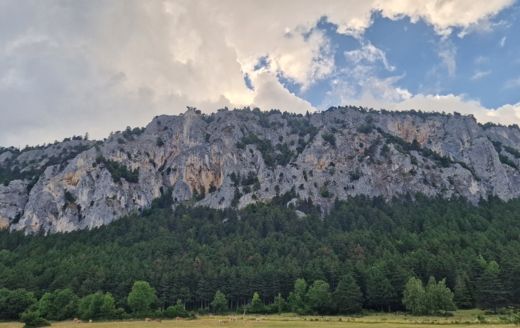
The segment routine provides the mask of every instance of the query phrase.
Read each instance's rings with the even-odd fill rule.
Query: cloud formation
[[[87,0],[72,1],[0,0],[0,145],[20,145],[41,143],[88,131],[95,138],[105,137],[111,131],[146,124],[154,115],[180,113],[189,104],[209,112],[223,106],[257,105],[264,109],[276,108],[297,112],[313,110],[313,105],[285,88],[280,79],[288,80],[303,92],[316,83],[337,74],[334,49],[330,39],[316,24],[323,19],[335,25],[338,33],[354,36],[362,41],[364,31],[371,26],[374,12],[391,19],[408,17],[413,21],[423,20],[443,37],[456,30],[465,31],[487,20],[514,1],[510,0],[471,1],[467,0],[432,0],[419,3],[412,0],[333,1],[319,2],[308,0],[289,1],[177,0],[166,1],[136,0],[119,1]],[[376,95],[378,100],[394,104],[414,97],[406,90],[393,87],[398,77],[379,79],[369,75],[364,79],[359,78],[358,85],[364,95],[359,100]],[[380,61],[389,72],[394,68],[382,51],[364,40],[362,48],[346,55],[359,66],[352,72],[360,77],[371,69],[369,64]],[[450,49],[441,57],[449,70],[455,70],[455,62],[450,61]],[[269,63],[258,69],[259,58],[264,58]],[[348,89],[343,87],[344,99],[348,101]],[[243,81],[246,75],[250,80],[252,89]]]
[[[484,108],[478,101],[465,99],[463,97],[451,94],[447,95],[425,95],[419,94],[410,98],[394,104],[390,104],[389,109],[400,110],[421,109],[422,111],[443,112],[449,113],[452,112],[457,112],[464,115],[472,115],[481,123],[491,122],[506,125],[515,124],[519,124],[520,120],[520,103],[509,105],[505,105],[495,109]]]

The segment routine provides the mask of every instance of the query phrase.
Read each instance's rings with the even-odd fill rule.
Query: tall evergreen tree
[[[496,313],[498,309],[504,306],[507,302],[506,293],[500,278],[500,266],[494,261],[490,261],[487,265],[483,273],[479,279],[477,285],[478,305],[482,308],[491,310]]]
[[[367,276],[366,281],[366,294],[367,305],[371,308],[378,310],[386,310],[391,311],[391,300],[395,297],[396,293],[387,277],[385,275],[383,270],[380,267],[376,266],[370,269]]]
[[[339,313],[348,314],[360,312],[362,308],[363,296],[359,286],[354,278],[351,274],[347,274],[342,276],[333,294],[333,300],[336,307]]]
[[[470,289],[468,279],[466,274],[462,274],[457,276],[456,282],[454,290],[454,301],[458,308],[465,309],[474,308],[474,299],[472,293]]]

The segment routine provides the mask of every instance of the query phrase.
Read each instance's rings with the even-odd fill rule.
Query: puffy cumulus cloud
[[[333,44],[316,25],[323,18],[337,26],[337,32],[361,37],[364,30],[371,25],[374,11],[393,19],[409,15],[413,20],[424,19],[443,35],[455,27],[467,28],[489,17],[512,2],[503,0],[471,1],[460,0],[426,1],[426,5],[410,0],[333,1],[319,2],[311,0],[278,1],[274,0],[215,1],[203,0],[132,0],[122,1],[86,0],[74,1],[0,0],[0,114],[0,145],[36,144],[87,131],[94,137],[99,138],[128,125],[144,125],[155,115],[165,113],[180,113],[188,104],[208,111],[224,106],[258,105],[266,109],[272,107],[301,112],[313,109],[311,105],[283,87],[279,77],[287,79],[303,90],[320,80],[336,74]],[[382,60],[387,69],[391,68],[377,48],[364,44],[366,60]],[[385,89],[391,80],[364,79],[359,84],[371,85],[374,90]],[[265,58],[270,64],[260,70],[256,68],[259,58]],[[253,87],[249,88],[244,81],[244,75],[249,76]]]
[[[444,112],[449,113],[457,112],[466,115],[472,115],[481,123],[491,122],[505,125],[516,124],[520,124],[520,103],[510,105],[506,105],[496,108],[487,108],[483,106],[477,100],[466,99],[463,96],[450,94],[448,95],[425,95],[419,94],[397,103],[388,104],[387,108],[391,109],[400,110],[420,109],[424,111]]]
[[[368,96],[360,100],[356,99],[350,100],[346,103],[351,103],[355,105],[374,108],[401,111],[406,111],[414,109],[428,112],[459,113],[465,115],[473,115],[478,122],[483,123],[491,122],[497,124],[508,125],[515,124],[520,125],[520,103],[503,105],[497,108],[487,108],[481,104],[476,100],[468,99],[461,95],[455,95],[451,94],[445,95],[423,95],[425,94],[410,95],[406,90],[394,89],[394,95],[402,95],[401,99],[393,101]]]
[[[255,77],[254,82],[257,88],[257,91],[253,103],[257,105],[261,108],[282,109],[291,108],[293,112],[302,113],[310,112],[314,110],[313,106],[308,102],[292,94],[280,84],[276,77],[266,72],[262,72]]]
[[[488,1],[458,0],[453,1],[447,0],[427,0],[423,1],[403,0],[381,0],[378,5],[383,14],[388,17],[394,19],[405,16],[411,17],[412,23],[421,19],[432,25],[439,34],[446,36],[450,34],[454,27],[464,29],[460,36],[465,34],[464,30],[470,29],[480,23],[486,23],[493,16],[503,9],[513,4],[515,0],[492,0]]]
[[[337,79],[332,82],[332,89],[328,91],[326,99],[320,106],[322,108],[344,104],[351,104],[365,107],[384,108],[383,104],[399,102],[413,96],[408,90],[394,86],[402,77],[400,76],[395,76],[384,78],[379,78],[371,74],[370,69],[366,67],[362,68],[358,67],[350,72],[354,78],[352,80],[348,79],[348,74],[346,79]]]
[[[474,116],[479,123],[491,122],[506,125],[515,124],[520,125],[520,103],[503,105],[497,108],[488,108],[484,106],[477,100],[469,99],[463,95],[449,94],[445,95],[431,94],[413,94],[409,91],[396,85],[402,76],[393,76],[385,78],[379,78],[373,74],[373,65],[360,65],[352,69],[345,71],[347,78],[339,78],[332,81],[332,86],[325,100],[320,107],[324,108],[340,105],[352,105],[373,108],[399,111],[416,110],[431,112],[457,113]],[[489,73],[480,73],[481,78]]]

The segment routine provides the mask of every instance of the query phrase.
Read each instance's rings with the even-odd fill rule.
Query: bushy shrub
[[[98,156],[96,160],[96,164],[103,164],[108,171],[109,171],[112,176],[113,180],[117,183],[121,182],[121,179],[124,178],[127,182],[132,183],[137,183],[139,176],[139,169],[130,170],[124,165],[118,162],[106,159],[102,156]]]
[[[333,147],[337,146],[336,145],[336,139],[334,134],[332,133],[323,133],[322,135],[322,139],[326,142],[330,144]]]
[[[182,300],[177,300],[176,304],[168,307],[164,312],[164,315],[169,318],[176,318],[178,317],[183,318],[187,318],[191,317],[191,314],[186,310],[184,304],[180,301]]]
[[[49,321],[42,317],[39,311],[35,310],[25,311],[21,316],[21,321],[24,322],[24,328],[33,328],[49,326],[51,325]]]

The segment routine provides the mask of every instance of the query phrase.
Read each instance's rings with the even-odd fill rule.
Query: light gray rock
[[[296,199],[289,201],[296,208],[300,199],[310,200],[325,212],[330,209],[336,199],[344,199],[359,195],[389,199],[395,196],[420,193],[428,196],[461,197],[475,203],[493,195],[505,200],[520,196],[520,132],[519,128],[477,124],[473,117],[411,112],[370,111],[353,108],[337,108],[305,116],[282,113],[275,111],[267,113],[254,110],[223,110],[209,116],[192,109],[179,116],[158,116],[144,128],[113,133],[103,142],[73,140],[24,151],[9,149],[0,150],[0,169],[18,168],[26,174],[19,180],[8,181],[7,186],[0,186],[0,227],[32,233],[50,233],[92,228],[107,224],[125,215],[148,208],[154,199],[171,190],[174,205],[184,202],[213,208],[240,207],[259,201],[267,201],[290,191]]]

